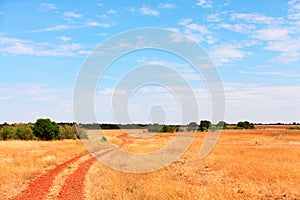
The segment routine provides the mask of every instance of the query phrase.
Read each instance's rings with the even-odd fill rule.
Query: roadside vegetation
[[[87,135],[83,129],[79,128],[77,131],[75,124],[71,123],[62,123],[58,124],[54,122],[49,119],[39,119],[34,123],[25,124],[21,123],[9,124],[5,123],[0,125],[0,140],[42,140],[47,141],[52,140],[75,139],[80,139],[78,138],[86,139]]]

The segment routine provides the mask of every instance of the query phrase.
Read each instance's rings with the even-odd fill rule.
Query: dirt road
[[[54,168],[43,174],[32,181],[28,184],[27,188],[14,198],[14,200],[40,200],[44,199],[49,200],[53,199],[62,200],[80,200],[85,199],[84,188],[84,183],[86,175],[88,171],[92,165],[97,159],[88,153],[83,153],[62,163],[58,165]],[[128,138],[126,134],[123,134],[116,137],[123,142],[119,145],[120,148],[124,146],[133,142],[132,140]],[[97,157],[103,156],[117,149],[119,147],[114,147],[112,148],[108,148],[97,151]]]

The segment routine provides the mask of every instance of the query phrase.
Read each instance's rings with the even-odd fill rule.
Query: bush
[[[85,129],[78,127],[77,130],[77,138],[80,139],[89,139]]]
[[[198,124],[196,122],[192,122],[188,124],[188,126],[187,131],[190,132],[192,131],[193,132],[197,130],[198,128]]]
[[[31,126],[27,124],[18,124],[20,125],[15,125],[17,126],[16,129],[16,133],[17,139],[24,140],[34,140],[38,139],[33,133]]]
[[[9,126],[4,126],[1,128],[0,135],[1,140],[9,140],[18,139],[18,136],[17,138],[15,127],[8,125]]]
[[[237,128],[240,129],[254,129],[255,128],[253,123],[249,123],[248,121],[240,121],[239,123],[238,121]]]
[[[32,129],[33,130],[33,134],[38,138],[42,140],[54,140],[59,139],[60,129],[58,125],[54,122],[53,122],[49,119],[38,119],[34,125]]]
[[[201,132],[205,132],[208,131],[212,124],[210,121],[206,120],[201,120],[203,121],[200,121],[199,129]]]
[[[75,126],[73,125],[62,125],[61,124],[60,129],[59,139],[77,139],[77,131]]]

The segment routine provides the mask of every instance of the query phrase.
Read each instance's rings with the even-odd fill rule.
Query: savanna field
[[[210,154],[202,160],[198,156],[205,133],[197,133],[193,143],[180,159],[168,166],[157,171],[146,173],[128,173],[117,171],[102,164],[89,154],[80,140],[44,141],[0,141],[0,199],[300,199],[300,130],[290,130],[285,127],[258,126],[254,130],[224,130],[217,144]],[[137,139],[131,136],[119,137],[125,134],[120,130],[104,130],[106,139],[127,151],[139,153],[151,152],[159,149],[169,143],[176,134],[166,133],[159,133],[148,139]],[[97,135],[97,131],[88,131],[88,135]],[[104,145],[109,141],[100,141]],[[186,133],[184,137],[190,137]]]

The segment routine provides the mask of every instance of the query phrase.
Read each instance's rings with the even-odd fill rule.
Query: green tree
[[[33,130],[33,134],[38,138],[42,140],[52,140],[59,139],[60,129],[58,125],[54,122],[53,122],[49,119],[38,119],[34,125],[32,129]]]
[[[199,130],[203,132],[204,131],[208,131],[212,124],[210,121],[206,120],[202,120],[201,122],[200,120]]]
[[[192,131],[193,132],[197,130],[198,128],[198,124],[195,122],[191,122],[188,124],[187,131],[191,132],[189,131]]]
[[[241,121],[237,123],[237,128],[242,129],[254,129],[254,124],[247,121]]]
[[[220,129],[227,129],[227,123],[223,121],[221,121],[216,124],[216,128],[219,130]]]
[[[15,133],[18,138],[18,139],[23,140],[32,140],[37,139],[33,133],[31,126],[32,125],[24,124],[15,124],[16,129]]]

